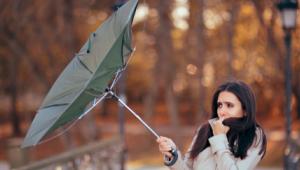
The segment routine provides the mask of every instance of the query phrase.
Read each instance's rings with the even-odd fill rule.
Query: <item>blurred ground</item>
[[[154,166],[143,166],[137,167],[131,166],[127,166],[128,170],[170,170],[166,167]],[[283,168],[271,168],[259,167],[254,170],[280,170]]]

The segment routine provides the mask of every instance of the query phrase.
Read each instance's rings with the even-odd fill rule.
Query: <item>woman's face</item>
[[[217,104],[218,105],[217,112],[219,118],[222,119],[230,118],[234,117],[235,118],[239,118],[244,116],[244,112],[242,108],[241,102],[239,100],[233,93],[226,91],[222,91],[219,95],[218,97]]]

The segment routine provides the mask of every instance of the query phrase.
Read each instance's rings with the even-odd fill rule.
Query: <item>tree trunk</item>
[[[19,136],[21,135],[20,120],[17,111],[17,71],[18,67],[17,60],[16,56],[12,56],[10,60],[10,87],[9,87],[11,102],[11,124],[13,128],[13,136]]]
[[[262,3],[264,2],[262,1],[256,0],[252,0],[253,3],[256,10],[256,13],[259,21],[261,25],[264,29],[266,33],[266,37],[268,44],[267,42],[268,51],[270,54],[270,56],[275,56],[275,66],[276,66],[281,70],[278,72],[283,73],[284,71],[284,66],[282,60],[283,53],[279,45],[276,40],[276,38],[274,32],[274,28],[275,22],[277,18],[277,10],[275,7],[271,7],[272,13],[269,26],[265,21],[263,15],[264,7]]]
[[[189,25],[190,25],[188,33],[187,45],[187,49],[189,49],[188,57],[190,63],[194,63],[197,68],[196,80],[197,84],[196,86],[190,86],[192,93],[192,102],[191,102],[193,106],[196,110],[196,119],[197,123],[202,122],[207,115],[205,108],[205,102],[206,98],[205,87],[202,82],[203,78],[203,69],[206,53],[205,48],[205,33],[204,18],[203,14],[205,5],[204,0],[199,0],[195,1],[189,1],[190,10]]]
[[[150,74],[151,75],[150,77],[149,86],[147,92],[143,101],[144,106],[144,110],[145,120],[151,124],[152,119],[155,108],[157,98],[157,94],[159,86],[160,79],[161,67],[160,63],[158,61],[160,60],[156,60],[153,68],[151,69]],[[152,36],[154,35],[156,30],[152,27],[148,27],[150,26],[144,28],[146,33],[150,36]],[[150,47],[148,48],[156,48],[158,53],[158,47],[154,45],[149,45]],[[149,20],[148,20],[146,21],[145,21],[148,26],[150,22]],[[159,58],[159,56],[157,55],[155,56]]]
[[[26,47],[21,44],[17,40],[10,37],[5,37],[4,39],[13,54],[13,56],[18,58],[18,60],[19,60],[23,59],[18,57],[23,57],[23,58],[27,63],[29,65],[30,71],[33,74],[31,75],[35,75],[40,82],[48,89],[50,88],[50,82],[46,79],[44,74],[39,65],[32,58],[26,48]],[[7,35],[12,34],[11,32],[6,32]]]
[[[68,48],[67,52],[68,50],[67,56],[70,56],[72,59],[74,52],[75,54],[75,49],[76,43],[75,38],[74,34],[75,36],[74,15],[73,13],[74,9],[74,4],[73,0],[65,0],[64,3],[64,11],[63,15],[65,24],[65,29],[64,27],[66,34],[65,40],[66,44],[67,49]]]
[[[234,74],[232,68],[232,63],[234,56],[234,41],[235,27],[236,23],[237,15],[239,11],[239,4],[237,3],[232,3],[231,5],[230,3],[230,7],[229,11],[230,15],[230,20],[227,25],[228,34],[228,45],[227,49],[228,53],[228,78],[230,79],[234,77]]]
[[[157,85],[156,81],[153,81],[152,82],[146,95],[144,99],[144,109],[145,119],[146,121],[151,123],[151,119],[153,115],[155,106],[155,101],[157,94]],[[154,73],[152,77],[153,80],[155,79],[156,80],[158,76]],[[156,72],[157,69],[154,69],[153,72]],[[158,65],[157,63],[156,66]]]
[[[171,11],[171,8],[173,1],[161,1],[158,8],[159,12],[159,25],[157,34],[157,46],[158,54],[160,57],[160,63],[156,63],[160,65],[161,74],[160,86],[165,88],[165,93],[164,93],[168,111],[171,121],[172,126],[175,127],[179,126],[178,115],[177,104],[176,97],[173,91],[173,86],[174,74],[176,74],[174,62],[174,50],[173,43],[171,35],[172,29],[172,23],[170,15]]]

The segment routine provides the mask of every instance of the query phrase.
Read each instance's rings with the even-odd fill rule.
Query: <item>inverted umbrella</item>
[[[120,74],[125,67],[129,56],[133,50],[131,44],[131,26],[138,2],[138,0],[130,0],[109,17],[95,32],[91,34],[87,41],[60,75],[51,88],[40,107],[30,127],[22,144],[22,147],[26,147],[38,144],[43,137],[69,122],[73,121],[83,116],[105,96],[111,94],[118,98],[111,90],[112,87]],[[100,99],[87,110],[87,105],[95,99]],[[115,78],[113,82],[111,81]]]

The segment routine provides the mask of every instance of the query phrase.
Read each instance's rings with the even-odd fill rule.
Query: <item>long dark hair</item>
[[[226,133],[231,151],[236,158],[244,159],[247,155],[248,150],[254,142],[254,139],[262,140],[262,145],[259,154],[264,156],[266,151],[266,138],[265,134],[263,130],[256,121],[255,115],[256,111],[256,103],[254,94],[249,86],[245,83],[241,81],[230,81],[232,82],[227,82],[219,86],[219,87],[215,92],[212,99],[212,104],[211,108],[212,110],[212,114],[211,118],[218,118],[217,111],[218,105],[217,103],[220,92],[227,91],[233,93],[237,97],[241,103],[242,107],[246,114],[243,118],[229,118],[224,120],[223,124],[230,127],[230,130]],[[212,128],[209,123],[205,123],[200,129],[190,152],[190,158],[195,159],[200,152],[210,146],[208,139],[213,136]],[[256,129],[259,128],[261,132],[261,136],[256,136]]]

